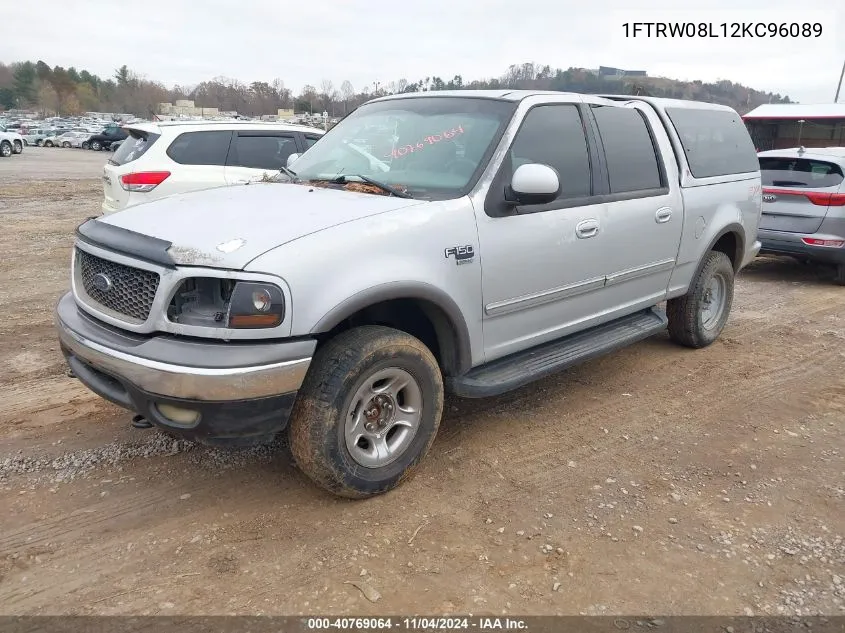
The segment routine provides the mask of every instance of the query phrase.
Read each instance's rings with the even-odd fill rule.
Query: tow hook
[[[152,428],[153,425],[142,415],[138,414],[138,415],[133,416],[131,423],[132,426],[137,429],[147,429]]]
[[[67,369],[66,372],[65,371],[67,377],[72,378],[77,378],[76,374],[74,373],[72,369]]]

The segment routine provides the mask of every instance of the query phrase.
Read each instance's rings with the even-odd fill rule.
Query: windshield
[[[431,199],[447,199],[464,195],[473,185],[481,173],[512,115],[516,104],[497,100],[463,97],[413,97],[365,104],[340,122],[302,155],[291,167],[302,181],[329,180],[344,176],[350,180],[355,176],[365,176],[415,197]]]

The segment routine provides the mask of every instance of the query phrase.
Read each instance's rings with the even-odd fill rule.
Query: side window
[[[224,166],[232,133],[231,131],[198,131],[196,132],[185,132],[176,137],[167,150],[167,155],[175,162],[186,165],[203,165]]]
[[[526,116],[512,144],[509,156],[513,171],[523,164],[542,163],[554,168],[558,173],[561,184],[561,192],[557,199],[589,196],[591,192],[591,174],[589,154],[583,125],[577,105],[544,105],[532,108]]]
[[[691,108],[667,108],[666,112],[675,128],[683,146],[692,175],[696,178],[702,178],[756,172],[759,168],[756,150],[747,129],[740,116],[732,110]]]
[[[298,151],[295,136],[277,136],[239,135],[234,138],[233,148],[227,164],[236,166],[277,171],[286,165],[287,157]]]
[[[605,154],[609,175],[610,190],[612,194],[657,189],[663,186],[660,167],[651,135],[643,114],[636,109],[616,106],[593,106],[592,111],[595,117]]]
[[[306,147],[307,150],[309,148],[321,138],[319,136],[305,135],[304,134],[304,139]]]

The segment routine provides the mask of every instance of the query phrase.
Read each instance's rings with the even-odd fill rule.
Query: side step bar
[[[504,357],[475,368],[462,376],[448,379],[447,385],[454,394],[468,398],[481,398],[502,394],[586,361],[623,348],[649,337],[667,328],[668,320],[664,312],[652,308],[545,344]]]

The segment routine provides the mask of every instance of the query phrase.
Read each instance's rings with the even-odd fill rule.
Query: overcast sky
[[[691,80],[727,79],[810,103],[832,102],[845,54],[845,2],[810,3],[792,0],[709,0],[710,9],[694,12],[670,8],[678,2],[603,0],[576,3],[565,0],[321,0],[312,3],[263,0],[175,0],[125,3],[112,0],[28,0],[9,0],[2,3],[2,22],[15,28],[3,29],[0,59],[5,62],[42,59],[50,65],[72,66],[109,77],[122,64],[149,78],[171,84],[191,85],[222,74],[246,82],[279,78],[296,93],[307,83],[317,86],[326,78],[337,86],[347,78],[356,89],[403,78],[410,82],[429,76],[474,78],[500,76],[511,64],[531,61],[556,67],[596,67],[603,65],[646,70],[649,75]],[[747,22],[821,22],[823,36],[816,38],[748,39],[625,38],[624,22],[680,22],[684,21],[720,23]]]

